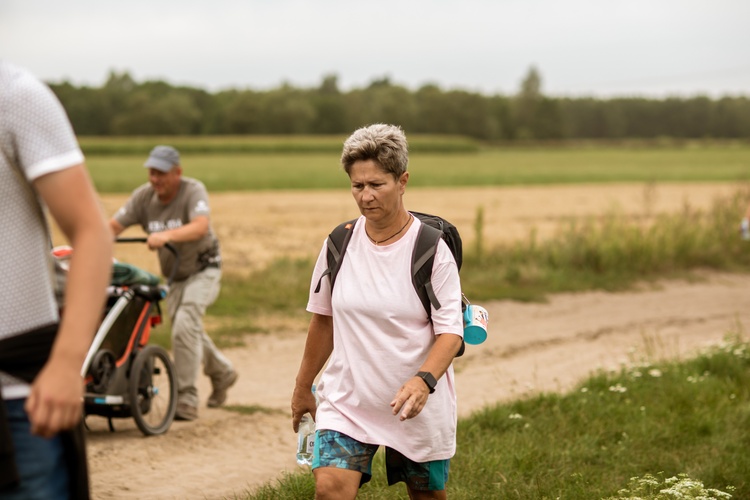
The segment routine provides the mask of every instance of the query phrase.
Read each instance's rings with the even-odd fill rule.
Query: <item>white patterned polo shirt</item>
[[[50,89],[27,71],[0,60],[0,217],[0,278],[0,340],[59,320],[51,276],[50,241],[42,204],[32,186],[34,180],[44,175],[82,164],[84,159],[64,109]],[[1,373],[4,397],[23,397],[29,390]]]

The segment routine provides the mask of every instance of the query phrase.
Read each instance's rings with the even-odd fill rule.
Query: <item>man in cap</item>
[[[137,188],[126,203],[110,221],[110,228],[116,236],[129,226],[139,224],[148,235],[147,245],[158,252],[161,269],[164,276],[175,276],[167,297],[167,309],[172,322],[172,336],[178,395],[176,420],[194,420],[198,415],[198,394],[196,382],[202,360],[205,374],[211,379],[213,390],[207,401],[207,407],[219,407],[226,401],[228,389],[236,382],[238,375],[231,363],[216,347],[204,330],[203,317],[208,306],[216,300],[220,290],[221,260],[218,241],[210,224],[208,196],[205,186],[200,181],[182,176],[179,152],[171,146],[159,145],[152,150],[144,166],[149,172],[149,182]],[[164,247],[168,243],[174,246],[180,256],[176,270],[174,255]]]

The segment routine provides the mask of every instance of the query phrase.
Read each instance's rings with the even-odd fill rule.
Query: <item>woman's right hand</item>
[[[294,432],[298,433],[300,420],[306,413],[310,413],[315,422],[316,416],[316,411],[317,407],[315,397],[312,391],[312,384],[308,387],[297,385],[295,386],[291,402],[292,418],[292,424]]]

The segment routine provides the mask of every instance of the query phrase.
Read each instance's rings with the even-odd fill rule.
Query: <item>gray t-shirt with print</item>
[[[138,224],[149,234],[177,228],[187,224],[197,216],[210,216],[207,190],[201,181],[183,176],[178,192],[174,199],[167,204],[160,202],[157,194],[149,183],[145,184],[136,189],[128,201],[114,216],[115,220],[124,227]],[[194,241],[173,244],[179,255],[179,265],[174,278],[177,282],[183,280],[210,265],[218,265],[220,261],[219,244],[212,227],[209,223],[209,231],[202,239]],[[161,269],[165,277],[169,277],[174,269],[175,258],[168,249],[163,248],[158,250]]]

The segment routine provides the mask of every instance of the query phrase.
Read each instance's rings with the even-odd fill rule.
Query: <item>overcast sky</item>
[[[212,91],[228,88],[269,89],[286,82],[303,87],[317,86],[325,75],[336,74],[343,90],[365,86],[375,79],[386,77],[413,90],[426,83],[492,94],[514,94],[531,65],[542,74],[544,92],[550,95],[591,96],[638,95],[661,97],[669,95],[750,95],[750,0],[203,0],[85,0],[65,2],[49,0],[0,0],[0,57],[27,68],[46,81],[68,80],[77,85],[101,86],[110,71],[128,71],[135,80],[161,79],[175,85],[184,84]]]

